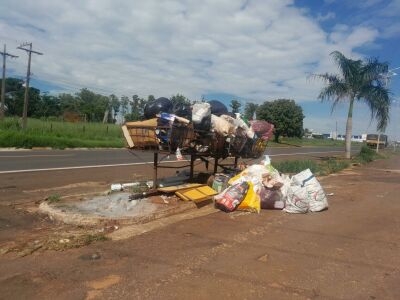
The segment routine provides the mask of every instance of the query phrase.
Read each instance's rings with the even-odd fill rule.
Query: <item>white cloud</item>
[[[333,12],[329,12],[324,15],[320,13],[317,14],[317,21],[323,22],[329,20],[334,19],[336,16],[337,15]]]
[[[33,41],[34,48],[45,53],[43,57],[33,56],[32,70],[36,78],[68,87],[96,87],[118,94],[129,94],[168,96],[178,91],[195,99],[208,92],[223,92],[257,100],[276,97],[291,97],[298,100],[315,99],[321,84],[307,82],[306,77],[307,72],[334,70],[329,57],[330,52],[337,49],[351,55],[358,55],[352,50],[376,39],[376,31],[362,27],[338,30],[328,35],[318,24],[301,10],[293,6],[293,1],[285,0],[251,1],[243,8],[245,1],[234,0],[206,1],[110,1],[70,1],[58,2],[47,0],[17,2],[19,1],[2,0],[2,6],[8,9],[0,11],[0,36],[11,46],[16,46],[15,41]],[[21,57],[12,64],[18,74],[25,74],[26,58],[23,53],[19,53]]]

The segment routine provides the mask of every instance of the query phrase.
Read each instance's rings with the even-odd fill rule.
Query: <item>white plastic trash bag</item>
[[[223,136],[234,136],[235,130],[236,129],[235,126],[223,118],[215,115],[211,115],[211,124],[214,131]]]
[[[198,124],[200,124],[203,120],[205,118],[211,115],[211,107],[209,103],[197,103],[193,105],[192,112],[192,119],[193,123]]]
[[[318,181],[309,169],[307,169],[296,175],[292,176],[292,184],[305,188],[307,194],[307,198],[309,203],[309,211],[316,212],[321,211],[328,208],[328,203],[327,198],[324,191],[322,187]]]
[[[286,199],[285,207],[283,210],[289,213],[307,213],[309,209],[309,203],[307,195],[307,191],[305,188],[298,185],[289,185],[291,186],[286,186],[286,188],[284,194],[286,194]]]

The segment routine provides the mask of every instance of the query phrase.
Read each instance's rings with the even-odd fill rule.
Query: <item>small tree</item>
[[[121,106],[121,112],[122,116],[126,117],[124,116],[128,113],[129,101],[129,97],[125,96],[121,96],[120,102]]]
[[[121,104],[119,99],[118,98],[118,97],[113,94],[111,95],[110,96],[110,104],[113,111],[113,122],[116,122],[116,117],[120,109]]]
[[[174,107],[175,106],[179,104],[185,104],[190,105],[191,103],[191,102],[188,98],[183,95],[178,93],[178,94],[171,96],[171,98],[170,99]]]
[[[238,113],[242,105],[238,100],[232,100],[230,104],[231,110],[232,108],[232,113]]]
[[[294,100],[283,99],[279,99],[274,101],[267,101],[260,105],[257,109],[257,119],[264,120],[274,124],[275,128],[274,137],[276,142],[279,142],[279,136],[297,137],[301,138],[303,133],[303,121],[304,117],[302,109],[298,104],[297,106]]]
[[[332,107],[332,111],[339,102],[348,101],[349,105],[346,127],[345,149],[347,159],[351,157],[352,116],[353,114],[354,101],[362,101],[370,108],[371,114],[371,119],[375,118],[377,121],[377,129],[383,131],[386,127],[389,120],[389,111],[391,102],[387,88],[382,75],[388,72],[388,65],[385,63],[381,63],[376,59],[370,59],[366,61],[349,59],[338,51],[331,52],[331,54],[340,71],[340,75],[330,74],[318,74],[313,76],[321,79],[328,84],[320,92],[319,98],[322,102],[328,100],[333,101]]]
[[[254,118],[254,116],[258,107],[258,105],[253,103],[247,102],[249,103],[246,103],[244,111],[244,117],[248,120],[253,120]]]

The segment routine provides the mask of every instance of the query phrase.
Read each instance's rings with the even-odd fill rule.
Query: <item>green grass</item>
[[[319,166],[317,162],[313,160],[287,160],[285,161],[277,162],[273,162],[272,164],[275,169],[282,173],[298,173],[304,170],[309,168],[313,173],[315,173],[319,171]]]
[[[61,200],[61,196],[57,194],[53,194],[49,196],[49,198],[48,196],[46,200],[50,203],[56,203],[60,201]]]
[[[292,138],[282,137],[279,143],[277,143],[272,140],[268,142],[268,147],[276,147],[295,146],[299,146],[297,147],[306,146],[321,146],[340,147],[344,147],[345,144],[344,141],[335,140],[327,139],[308,139]]]
[[[353,160],[354,162],[363,164],[371,162],[374,160],[384,158],[384,156],[378,153],[376,153],[376,151],[365,145],[364,144],[359,153]]]
[[[306,160],[292,160],[277,162],[273,163],[273,167],[282,173],[288,173],[293,174],[298,173],[306,169],[310,169],[313,174],[318,175],[326,175],[338,172],[350,166],[350,161],[344,160],[334,158],[330,158],[324,161]]]
[[[3,121],[0,121],[0,147],[8,147],[27,148],[38,147],[67,148],[86,147],[90,148],[99,147],[113,147],[117,148],[125,146],[120,126],[113,124],[91,123],[73,123],[57,121],[46,121],[35,119],[28,119],[28,125],[26,130],[21,130],[20,120],[17,118],[7,118]]]
[[[329,158],[326,160],[317,161],[313,160],[290,160],[272,163],[273,167],[282,173],[288,173],[293,174],[298,173],[304,170],[309,168],[314,174],[319,176],[326,175],[338,172],[349,167],[351,163],[358,163],[365,164],[373,161],[377,159],[382,159],[386,157],[385,155],[377,153],[372,149],[365,145],[363,145],[359,153],[350,162],[350,160],[335,158]]]

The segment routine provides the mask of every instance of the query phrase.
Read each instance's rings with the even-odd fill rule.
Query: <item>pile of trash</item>
[[[183,153],[194,153],[216,155],[220,157],[226,157],[230,155],[245,157],[259,157],[265,149],[266,144],[273,134],[274,126],[268,122],[259,120],[249,121],[244,118],[238,113],[230,113],[224,104],[216,100],[205,102],[196,103],[192,105],[179,103],[174,107],[169,99],[163,97],[151,102],[147,103],[144,109],[144,115],[145,121],[125,123],[123,127],[124,135],[130,148],[155,149],[176,153],[178,158]]]
[[[289,213],[299,213],[316,212],[324,210],[328,208],[328,201],[323,189],[318,181],[309,169],[303,171],[291,177],[279,173],[271,164],[270,159],[267,155],[264,160],[259,164],[255,164],[248,167],[237,175],[231,178],[224,174],[216,174],[212,188],[220,193],[214,197],[216,207],[226,212],[231,212],[237,209],[260,212],[260,209],[282,209]]]

